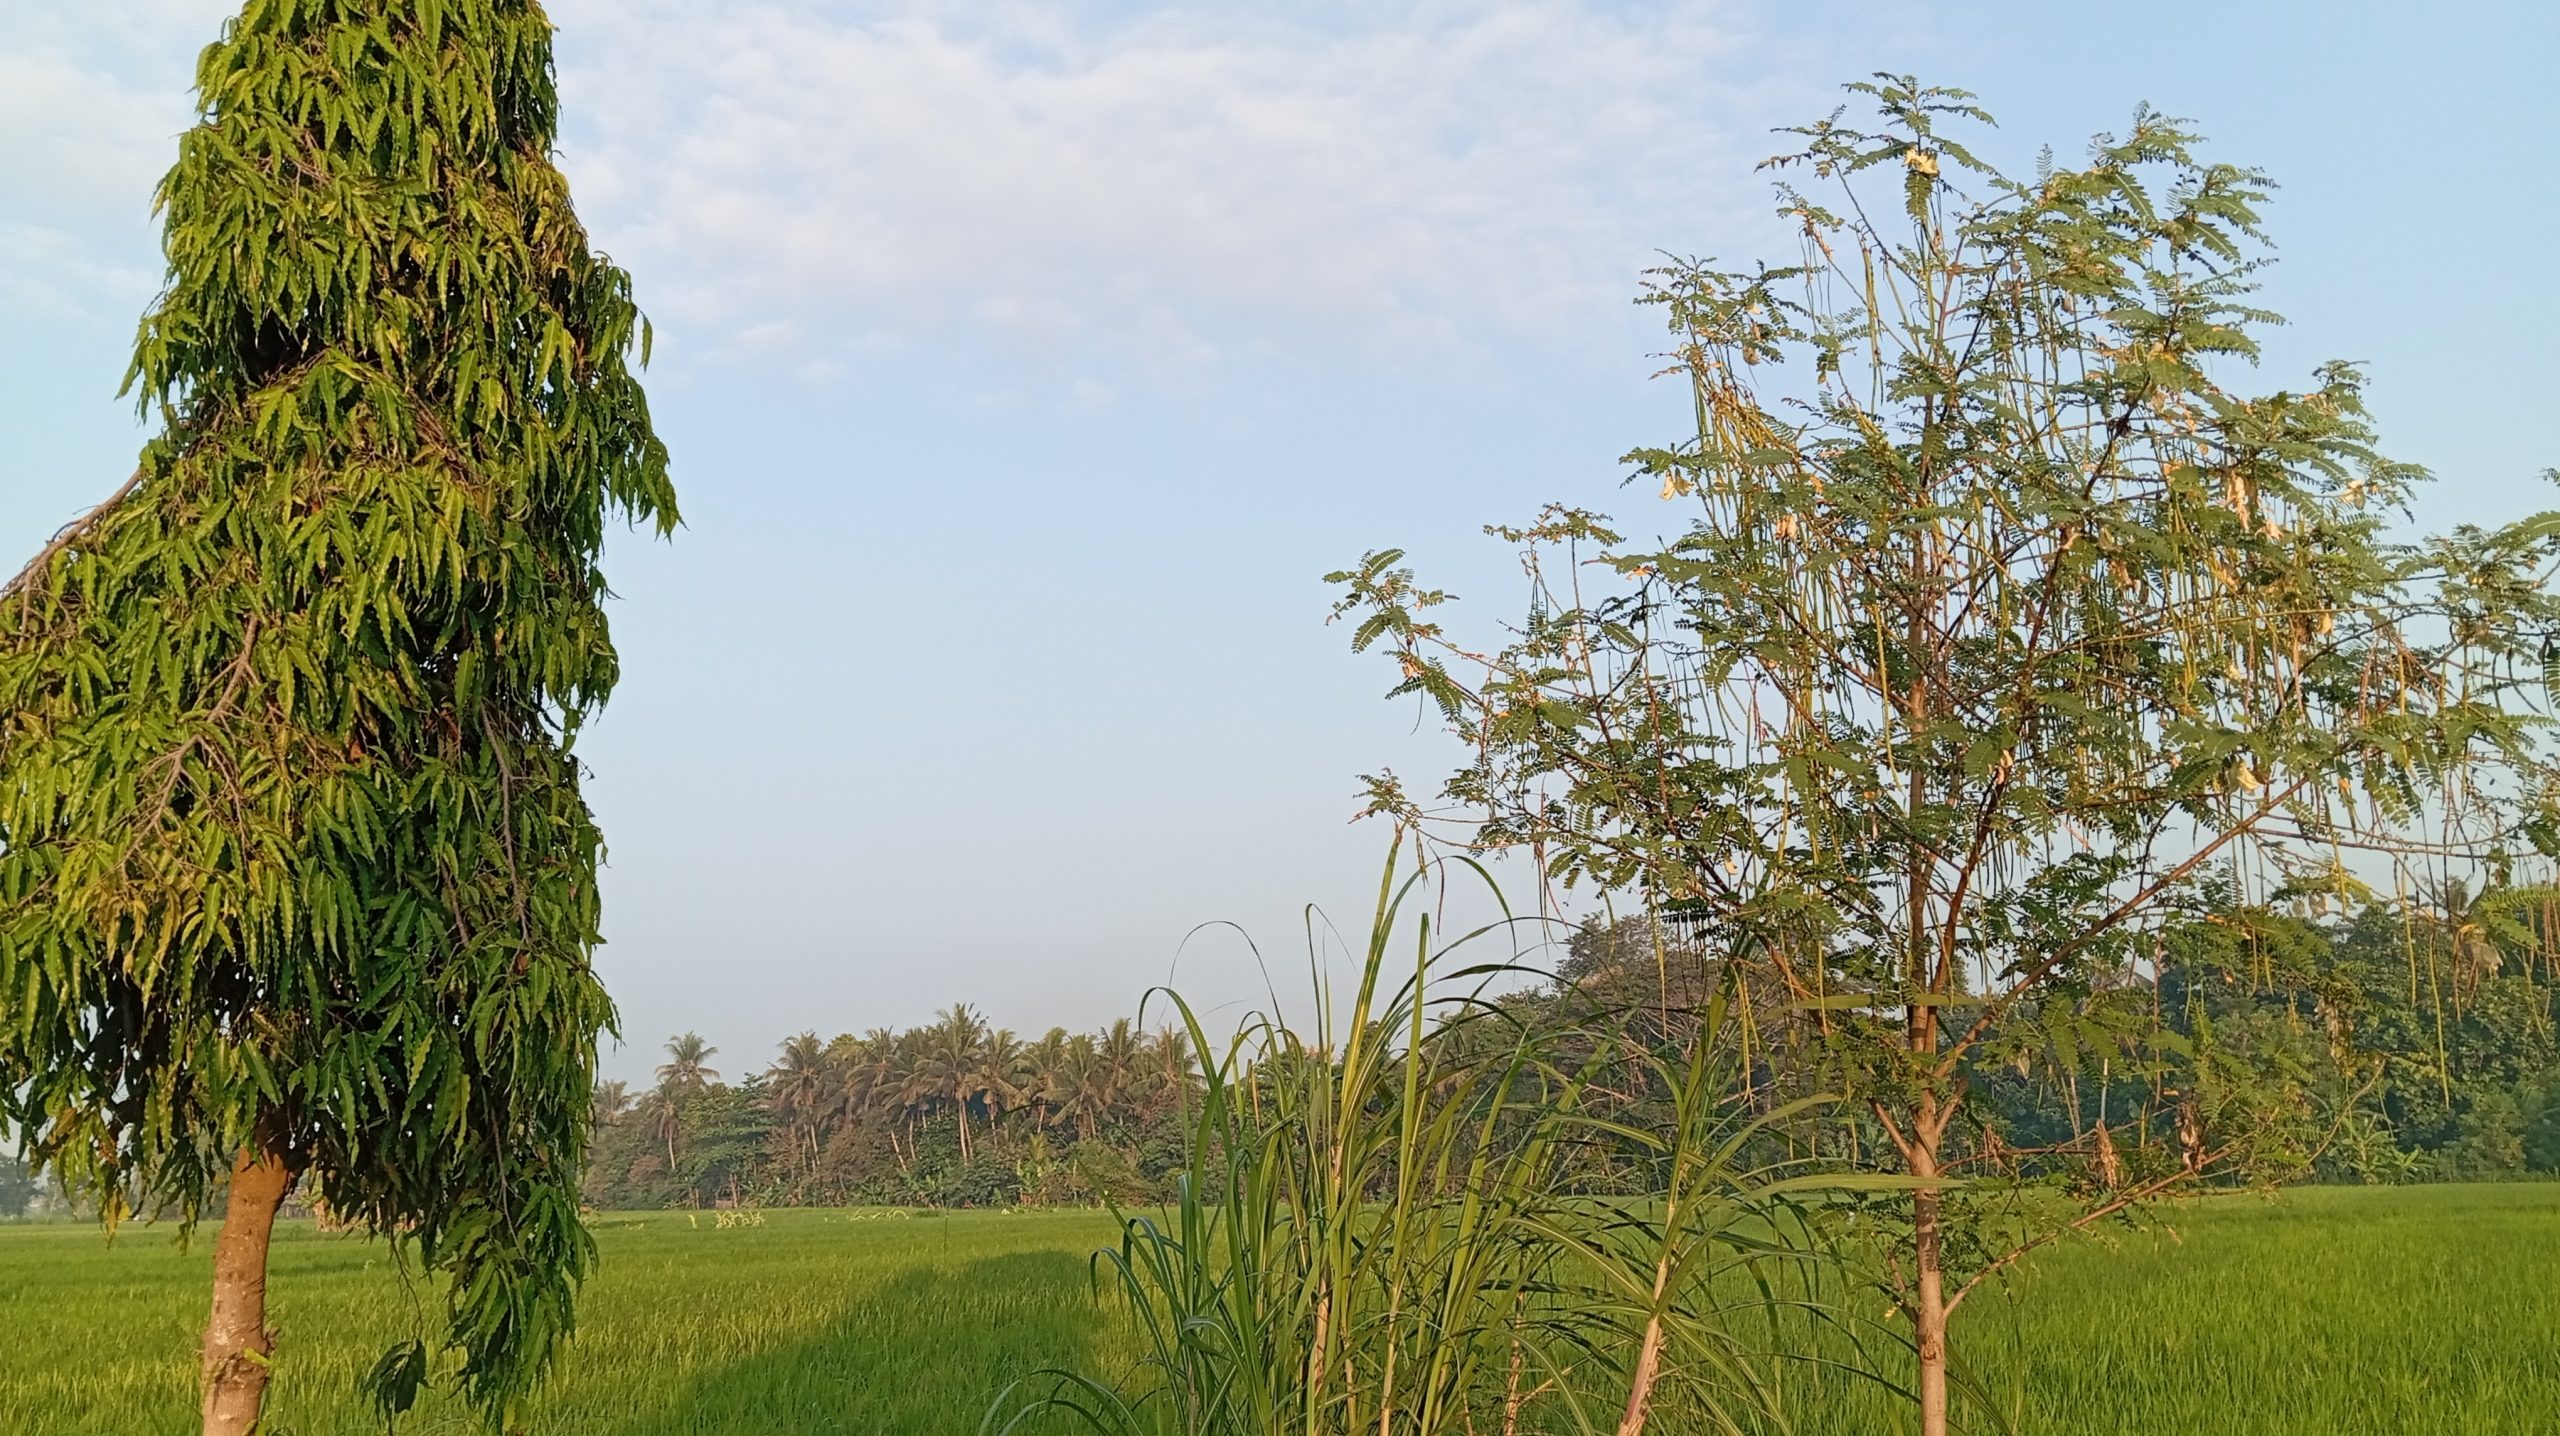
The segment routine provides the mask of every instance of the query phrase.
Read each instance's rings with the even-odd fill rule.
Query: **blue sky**
[[[1214,1003],[1249,998],[1262,980],[1224,929],[1181,947],[1195,924],[1236,922],[1282,962],[1299,956],[1302,905],[1360,915],[1385,835],[1349,824],[1359,771],[1435,772],[1449,755],[1323,621],[1322,573],[1384,544],[1406,545],[1489,623],[1513,604],[1513,572],[1478,530],[1563,496],[1648,524],[1650,499],[1615,487],[1620,452],[1678,436],[1679,396],[1649,379],[1657,330],[1628,300],[1654,254],[1783,255],[1756,162],[1870,70],[1975,88],[2003,124],[1992,150],[2021,167],[2047,142],[2066,160],[2143,100],[2200,122],[2218,155],[2275,172],[2272,389],[2329,356],[2367,360],[2389,449],[2439,473],[2426,520],[2492,519],[2541,504],[2560,328],[2553,234],[2560,217],[2558,6],[2473,4],[1600,3],[1590,0],[1162,6],[1125,3],[554,0],[566,111],[562,159],[597,242],[631,268],[660,333],[651,389],[689,516],[676,542],[621,541],[610,556],[628,679],[586,749],[612,849],[605,963],[630,1039],[607,1070],[639,1077],[665,1033],[698,1028],[745,1072],[789,1032],[912,1023],[961,998],[1015,1027],[1101,1022],[1168,975]],[[159,268],[147,197],[187,120],[190,60],[232,7],[223,0],[0,0],[0,550],[25,551],[126,474],[139,434],[113,392]]]

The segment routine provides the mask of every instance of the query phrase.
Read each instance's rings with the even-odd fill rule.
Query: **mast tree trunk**
[[[1946,1436],[1949,1428],[1948,1351],[1948,1315],[1941,1250],[1941,1193],[1931,1186],[1914,1191],[1914,1248],[1916,1277],[1915,1344],[1918,1366],[1917,1388],[1922,1436]],[[1926,1182],[1940,1175],[1934,1142],[1915,1142],[1911,1164],[1914,1176]]]
[[[280,1141],[263,1135],[257,1148],[242,1151],[234,1163],[223,1224],[216,1242],[211,1310],[203,1347],[202,1436],[250,1436],[259,1426],[276,1337],[266,1324],[267,1259],[275,1217],[298,1175]]]

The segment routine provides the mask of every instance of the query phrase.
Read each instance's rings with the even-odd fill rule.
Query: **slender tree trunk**
[[[1941,1250],[1942,1195],[1933,1185],[1922,1185],[1914,1191],[1915,1337],[1922,1436],[1947,1436],[1949,1416],[1947,1373],[1948,1319]],[[1953,987],[1952,945],[1943,957],[1931,952],[1929,916],[1932,896],[1931,856],[1927,847],[1914,840],[1908,857],[1906,902],[1909,939],[1906,977],[1915,992],[1939,993]],[[1913,1176],[1925,1184],[1939,1178],[1941,1146],[1953,1103],[1942,1109],[1938,1094],[1924,1085],[1913,1113],[1911,1138],[1903,1154]],[[1906,634],[1907,658],[1914,670],[1905,716],[1912,736],[1928,733],[1933,717],[1925,671],[1931,636],[1927,603],[1912,605]],[[1926,1083],[1938,1049],[1938,1006],[1929,1002],[1907,1008],[1910,1048]],[[1927,802],[1926,763],[1914,760],[1907,777],[1907,818],[1917,827]],[[1913,546],[1912,576],[1919,591],[1933,596],[1942,587],[1932,569],[1926,545]],[[1951,898],[1948,922],[1961,919]],[[1924,406],[1924,429],[1934,425]],[[1921,497],[1926,501],[1927,480],[1923,477]]]
[[[266,1325],[267,1258],[275,1217],[298,1176],[279,1139],[263,1135],[258,1148],[241,1152],[234,1165],[223,1224],[216,1241],[211,1310],[203,1347],[203,1436],[247,1436],[258,1428],[276,1335]]]
[[[1914,1192],[1915,1224],[1916,1309],[1914,1313],[1918,1367],[1918,1393],[1922,1436],[1947,1436],[1949,1419],[1948,1362],[1948,1312],[1941,1255],[1941,1194],[1936,1188],[1924,1187]],[[1933,1136],[1914,1142],[1911,1163],[1913,1175],[1926,1182],[1939,1177],[1938,1154]]]

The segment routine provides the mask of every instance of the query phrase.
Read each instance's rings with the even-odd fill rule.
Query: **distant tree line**
[[[1053,1028],[1035,1040],[993,1026],[964,1002],[925,1026],[822,1039],[812,1030],[785,1040],[774,1064],[731,1085],[711,1063],[718,1051],[690,1032],[668,1041],[655,1086],[634,1095],[621,1081],[599,1085],[585,1196],[599,1208],[758,1204],[974,1206],[1144,1200],[1164,1194],[1181,1166],[1188,1105],[1200,1079],[1192,1044],[1178,1029],[1149,1030],[1125,1017],[1092,1034]]]
[[[2489,1180],[2560,1175],[2560,969],[2549,954],[2541,890],[2434,893],[2420,916],[2378,903],[2337,916],[2245,906],[2211,883],[2155,961],[2011,1015],[1967,1070],[1982,1116],[1957,1142],[1959,1167],[1974,1176],[2126,1189],[2192,1163],[2247,1182]],[[728,1084],[698,1034],[670,1039],[653,1088],[600,1084],[585,1198],[598,1208],[755,1205],[1066,1205],[1167,1199],[1181,1171],[1200,1065],[1186,1034],[1121,1018],[1098,1032],[1019,1037],[962,1003],[918,1028],[787,1039],[771,1066]],[[1785,1000],[1783,983],[1677,925],[1642,916],[1590,921],[1569,936],[1551,981],[1527,983],[1496,1000],[1518,1020],[1615,1031],[1628,1061],[1594,1053],[1595,1101],[1640,1125],[1667,1093],[1646,1091],[1646,1061],[1694,1042],[1721,1000],[1736,1113],[1763,1111],[1841,1085],[1820,1009]],[[1860,1109],[1840,1103],[1817,1119],[1771,1129],[1766,1160],[1861,1163],[1887,1138]],[[1580,1166],[1592,1190],[1641,1190],[1652,1180],[1639,1153],[1593,1145]]]

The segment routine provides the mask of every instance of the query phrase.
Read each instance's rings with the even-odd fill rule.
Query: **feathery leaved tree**
[[[2203,879],[2242,874],[2259,902],[2318,892],[2360,901],[2389,872],[2507,868],[2560,846],[2553,771],[2535,735],[2560,611],[2547,594],[2560,519],[2402,542],[2387,527],[2425,475],[2380,457],[2354,369],[2326,366],[2306,390],[2250,395],[2229,385],[2255,359],[2262,176],[2199,157],[2185,126],[2146,111],[2081,164],[2012,179],[1975,158],[1952,121],[1984,118],[1963,94],[1890,78],[1852,88],[1878,104],[1881,126],[1818,122],[1775,167],[1821,187],[1779,189],[1803,248],[1797,263],[1742,272],[1677,264],[1658,281],[1698,428],[1688,443],[1633,454],[1639,478],[1686,511],[1667,544],[1631,545],[1589,512],[1559,508],[1522,531],[1535,591],[1527,621],[1496,648],[1463,646],[1428,611],[1444,600],[1382,552],[1340,575],[1359,645],[1393,648],[1409,691],[1436,701],[1473,757],[1445,788],[1473,843],[1535,850],[1558,880],[1639,892],[1780,987],[1820,1030],[1829,1080],[1859,1101],[1911,1188],[1889,1280],[1912,1324],[1922,1431],[1949,1429],[1948,1315],[2017,1251],[1949,1229],[1950,1195],[1986,1155],[1967,1090],[2014,1019],[2158,973],[2163,943],[2214,920]],[[2191,1120],[2200,1055],[2163,1034],[2135,1053],[2190,1105],[2174,1180],[2211,1165],[2217,1144]],[[1411,822],[1425,816],[1388,776],[1373,800]]]
[[[50,544],[0,596],[0,1086],[40,1158],[110,1201],[194,1216],[227,1188],[204,1355],[204,1430],[245,1433],[258,1423],[275,1338],[264,1322],[265,1241],[280,1203],[303,1181],[340,1217],[397,1238],[444,1278],[447,1329],[388,1354],[371,1381],[386,1406],[403,1406],[441,1363],[492,1422],[507,1420],[566,1338],[592,1246],[576,1212],[597,1038],[613,1013],[593,970],[600,844],[571,744],[616,681],[597,559],[613,515],[673,527],[675,500],[632,361],[648,344],[625,273],[591,251],[551,154],[556,116],[549,22],[535,0],[250,0],[198,63],[199,118],[160,189],[168,283],[141,326],[128,383],[160,425],[126,487]]]

